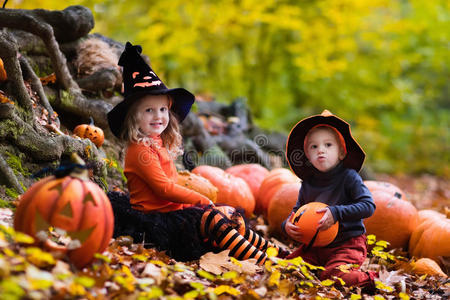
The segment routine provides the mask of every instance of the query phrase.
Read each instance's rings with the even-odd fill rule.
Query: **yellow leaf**
[[[94,286],[95,282],[95,280],[93,278],[85,276],[82,276],[75,278],[74,282],[75,282],[81,285],[86,288],[90,288]]]
[[[384,297],[379,295],[375,295],[374,298],[374,300],[384,300],[385,298]]]
[[[26,249],[27,260],[39,267],[45,267],[43,266],[53,265],[56,263],[55,260],[51,254],[47,252],[42,251],[40,248],[35,247],[31,247]]]
[[[330,286],[334,284],[334,281],[329,279],[328,279],[321,281],[321,284],[324,286]]]
[[[111,261],[112,260],[108,257],[99,253],[95,253],[94,256],[96,258],[102,260],[107,263],[110,263]]]
[[[199,270],[198,269],[197,274],[200,276],[206,279],[210,280],[214,280],[215,278],[215,276],[208,272],[203,270]]]
[[[269,247],[266,251],[266,253],[269,258],[272,257],[276,257],[278,254],[278,249],[277,249],[273,247]]]
[[[69,291],[70,295],[75,296],[82,296],[86,294],[86,291],[84,287],[80,284],[73,282],[72,282],[69,287]]]
[[[194,299],[198,297],[199,296],[199,292],[197,290],[194,290],[190,291],[184,294],[183,297],[185,299]]]
[[[202,283],[198,282],[190,282],[190,286],[194,288],[194,289],[199,291],[203,291],[205,287]]]
[[[14,239],[16,242],[20,243],[29,244],[33,244],[34,242],[34,238],[26,234],[20,232],[16,232]]]
[[[242,265],[240,261],[239,261],[235,258],[231,256],[229,258],[232,263],[240,267],[242,267]]]
[[[238,275],[239,274],[235,271],[228,271],[230,272],[226,272],[220,276],[224,279],[235,279]]]
[[[165,267],[167,265],[163,262],[158,260],[151,260],[150,263],[161,266],[161,267]]]
[[[357,300],[362,299],[361,295],[355,294],[351,294],[350,300]]]
[[[405,294],[407,293],[400,292],[399,295],[400,299],[404,300],[408,300],[410,299],[409,295]]]
[[[135,255],[132,255],[132,258],[136,260],[143,261],[143,262],[147,261],[148,257],[144,255],[137,254],[133,254]]]
[[[268,285],[270,286],[279,286],[281,274],[280,271],[276,270],[271,274],[270,278],[269,276]]]
[[[240,291],[234,288],[227,285],[220,285],[214,289],[214,293],[217,295],[220,295],[224,293],[227,293],[234,296],[238,296],[240,293]]]
[[[376,241],[376,236],[372,234],[371,234],[367,236],[367,241],[369,245],[371,245],[375,243]]]
[[[390,244],[389,242],[382,240],[378,241],[377,240],[376,245],[384,248],[385,248]]]

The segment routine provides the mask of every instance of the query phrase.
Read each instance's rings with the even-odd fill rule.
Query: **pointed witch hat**
[[[127,41],[124,52],[121,55],[118,64],[123,67],[124,100],[117,104],[107,115],[109,126],[114,135],[120,138],[123,124],[128,111],[134,103],[144,96],[149,95],[169,95],[172,100],[171,110],[175,113],[179,122],[182,122],[189,112],[195,100],[195,96],[185,89],[181,88],[168,89],[147,63],[141,58],[142,47],[138,45],[133,45]]]
[[[313,127],[323,124],[334,127],[342,136],[344,140],[347,154],[343,160],[343,165],[348,168],[355,169],[358,173],[361,168],[365,158],[365,153],[353,137],[350,130],[350,125],[340,118],[334,115],[326,109],[319,115],[314,115],[298,122],[292,129],[288,137],[286,145],[286,157],[290,167],[295,174],[303,180],[312,175],[313,171],[313,167],[307,158],[304,149],[304,141],[307,134]]]

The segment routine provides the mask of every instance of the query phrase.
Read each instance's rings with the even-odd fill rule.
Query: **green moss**
[[[17,137],[23,134],[24,130],[23,128],[17,128],[17,124],[13,121],[10,119],[5,119],[1,121],[0,122],[0,136],[3,136],[1,137],[13,134],[14,139],[15,139],[19,138]]]
[[[73,95],[67,91],[65,90],[61,90],[60,92],[60,96],[61,104],[64,106],[68,107],[72,106],[73,99]]]
[[[23,167],[21,162],[24,158],[24,155],[22,154],[19,155],[19,157],[7,151],[8,152],[4,152],[8,155],[7,161],[8,165],[9,165],[16,175],[21,174],[24,176],[28,176],[32,174],[27,169]]]
[[[11,201],[8,201],[0,198],[0,208],[9,208],[13,209],[14,207],[14,206]]]
[[[11,188],[6,188],[5,192],[7,196],[8,196],[15,199],[19,196],[19,194],[15,189]]]

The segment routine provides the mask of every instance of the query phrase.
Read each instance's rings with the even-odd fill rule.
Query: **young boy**
[[[365,156],[364,152],[351,135],[349,124],[325,110],[321,115],[316,115],[300,121],[292,130],[288,138],[286,155],[290,166],[294,173],[303,180],[297,203],[293,209],[292,214],[301,206],[310,202],[322,202],[329,206],[316,212],[325,212],[317,225],[319,230],[326,230],[339,220],[339,231],[333,242],[325,247],[315,247],[309,248],[303,244],[287,258],[293,258],[299,256],[311,264],[323,266],[325,270],[319,275],[322,280],[336,276],[344,280],[346,284],[351,286],[374,287],[375,272],[362,272],[358,267],[364,262],[367,252],[365,229],[362,219],[369,217],[374,213],[375,205],[371,195],[358,173],[363,163]],[[282,225],[282,229],[293,239],[298,241],[301,235],[297,226],[291,223],[289,217]],[[343,265],[351,266],[348,271],[344,270]]]

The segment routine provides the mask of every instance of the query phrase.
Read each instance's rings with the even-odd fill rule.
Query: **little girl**
[[[256,258],[258,264],[263,264],[267,257],[264,251],[268,247],[276,247],[246,227],[244,236],[239,233],[238,229],[244,230],[235,219],[239,219],[239,213],[233,209],[232,215],[228,216],[216,209],[208,198],[196,192],[177,184],[177,171],[173,160],[182,153],[181,145],[182,138],[179,132],[179,124],[187,115],[194,101],[194,95],[182,88],[168,89],[141,57],[142,49],[127,42],[125,49],[119,60],[119,65],[123,66],[124,93],[126,97],[108,113],[108,122],[113,134],[128,142],[124,172],[128,183],[129,196],[115,192],[109,193],[115,216],[115,236],[124,235],[131,235],[135,242],[143,242],[164,251],[173,258],[183,261],[197,259],[206,252],[230,249],[230,255],[238,259]]]

